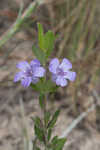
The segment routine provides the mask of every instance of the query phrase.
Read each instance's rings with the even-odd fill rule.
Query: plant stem
[[[46,105],[47,107],[46,103],[47,105],[47,94],[45,94],[44,105],[44,126],[45,138],[45,150],[47,150],[48,143],[47,136],[47,127],[45,123],[45,115],[47,111]]]

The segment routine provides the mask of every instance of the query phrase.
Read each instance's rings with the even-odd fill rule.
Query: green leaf
[[[41,79],[37,84],[31,84],[31,87],[35,90],[41,93],[45,93],[43,92],[44,90],[43,89],[44,83]]]
[[[35,126],[40,127],[42,126],[42,123],[39,117],[38,116],[34,118],[33,119],[33,120],[35,124]]]
[[[43,27],[39,22],[38,25],[38,36],[39,46],[40,50],[41,50],[46,54],[46,58],[48,58],[53,50],[54,46],[54,42],[56,38],[53,32],[51,31],[49,31],[44,34],[43,31]]]
[[[34,127],[35,133],[37,137],[41,142],[45,142],[45,138],[43,129],[41,127],[37,127],[36,124]]]
[[[48,142],[50,140],[52,133],[52,129],[48,129],[48,137],[47,135]]]
[[[44,94],[45,93],[51,92],[55,92],[58,87],[50,80],[44,81],[45,80],[41,80],[36,84],[31,84],[31,87],[35,90],[39,92]]]
[[[39,91],[38,86],[37,88],[37,84],[32,84],[31,82],[31,86],[35,91]]]
[[[42,110],[44,107],[44,98],[45,98],[44,94],[40,94],[39,99],[39,103]]]
[[[60,138],[62,139],[58,139],[56,146],[54,150],[62,150],[66,141],[66,138]]]
[[[58,138],[58,137],[59,136],[54,136],[51,142],[54,146],[57,142]]]
[[[49,80],[45,82],[44,85],[44,91],[47,92],[55,92],[58,87],[54,84],[56,83],[54,83],[50,80]]]
[[[51,116],[50,112],[46,112],[44,118],[45,124],[47,128],[47,126]]]
[[[46,63],[46,57],[45,53],[38,48],[33,45],[32,48],[32,50],[37,59],[40,61],[42,65]]]
[[[51,144],[51,146],[53,150],[62,150],[66,141],[66,138],[58,138],[58,136],[56,136],[52,139]]]
[[[35,90],[41,93],[42,93],[43,89],[42,90],[43,82],[41,80],[36,84],[31,84],[31,87]]]
[[[44,45],[44,39],[43,28],[42,24],[38,23],[38,37],[39,45],[40,49],[43,49]]]
[[[44,36],[44,42],[45,40],[44,48],[46,52],[46,55],[47,57],[50,56],[50,55],[53,50],[54,46],[55,36],[53,32],[52,31],[48,31]]]
[[[61,110],[57,110],[54,114],[51,120],[48,125],[48,128],[53,128],[54,127],[59,115],[60,111]]]
[[[34,127],[35,133],[37,137],[40,141],[44,142],[45,138],[44,133],[43,126],[42,122],[39,117],[35,117],[34,119],[33,117],[34,123]]]

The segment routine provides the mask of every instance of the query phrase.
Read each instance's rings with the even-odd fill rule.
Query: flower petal
[[[37,77],[43,77],[45,73],[45,69],[42,67],[38,67],[34,68],[34,76]]]
[[[64,76],[65,78],[71,80],[69,81],[74,81],[76,78],[76,72],[69,71],[65,73],[67,74]]]
[[[56,74],[56,70],[59,65],[59,60],[57,58],[53,58],[55,59],[52,59],[49,65],[49,71],[55,74]]]
[[[30,66],[27,61],[23,61],[19,63],[16,65],[17,68],[23,70],[21,71],[25,71],[30,68]]]
[[[57,76],[56,74],[52,74],[52,81],[55,82],[56,82]]]
[[[35,84],[40,80],[36,77],[32,77],[32,83]]]
[[[14,82],[18,82],[20,80],[24,77],[24,73],[23,72],[19,72],[17,73],[16,73],[14,78]]]
[[[66,86],[67,84],[67,80],[60,76],[58,76],[56,80],[56,84],[61,86],[62,87]]]
[[[39,67],[41,65],[39,60],[37,59],[35,59],[30,62],[31,67],[38,66]]]
[[[29,86],[32,80],[32,78],[31,77],[27,77],[21,80],[21,82],[22,86],[26,88],[27,87]]]
[[[62,61],[62,62],[59,66],[59,68],[62,68],[64,72],[65,72],[72,68],[72,64],[71,63],[68,59],[64,58]]]

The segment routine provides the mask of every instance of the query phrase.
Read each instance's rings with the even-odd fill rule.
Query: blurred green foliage
[[[85,56],[89,54],[89,52],[93,50],[95,47],[96,41],[99,35],[99,30],[97,33],[96,22],[95,24],[96,4],[96,0],[92,0],[86,1],[88,0],[84,0],[78,1],[80,0],[74,0],[73,2],[69,0],[66,0],[59,4],[56,4],[54,11],[56,17],[54,21],[54,25],[57,26],[55,30],[60,31],[63,36],[63,37],[59,45],[59,49],[57,55],[57,56],[62,57],[66,54],[66,58],[67,57],[74,61],[74,60],[85,57]]]

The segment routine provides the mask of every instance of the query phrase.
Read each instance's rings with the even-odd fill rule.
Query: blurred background
[[[51,57],[56,57],[61,58],[65,57],[71,60],[73,64],[73,68],[77,73],[77,78],[75,82],[70,84],[65,88],[60,88],[53,96],[49,95],[48,105],[48,109],[53,110],[59,107],[62,111],[55,130],[54,133],[55,134],[61,135],[63,131],[67,128],[69,124],[83,112],[87,110],[93,104],[97,104],[96,109],[85,118],[70,135],[67,139],[69,144],[68,143],[64,150],[100,150],[100,83],[100,18],[100,0],[47,0],[43,2],[45,3],[38,6],[35,11],[22,25],[19,31],[8,41],[0,48],[0,150],[20,150],[24,149],[23,146],[23,128],[26,128],[28,138],[32,139],[34,135],[33,126],[32,122],[30,118],[35,115],[41,115],[38,104],[38,93],[34,92],[31,88],[25,89],[19,84],[14,84],[13,79],[16,72],[16,64],[20,61],[25,60],[29,61],[36,57],[32,53],[32,45],[37,43],[37,22],[43,23],[44,30],[45,32],[50,29],[57,35],[58,35],[55,44],[55,48],[53,53]],[[23,4],[23,12],[33,0],[0,0],[0,40],[3,35],[12,25],[16,21],[21,5]],[[20,101],[23,101],[24,113],[21,113],[21,107]],[[24,120],[23,118],[21,114],[24,114]]]

